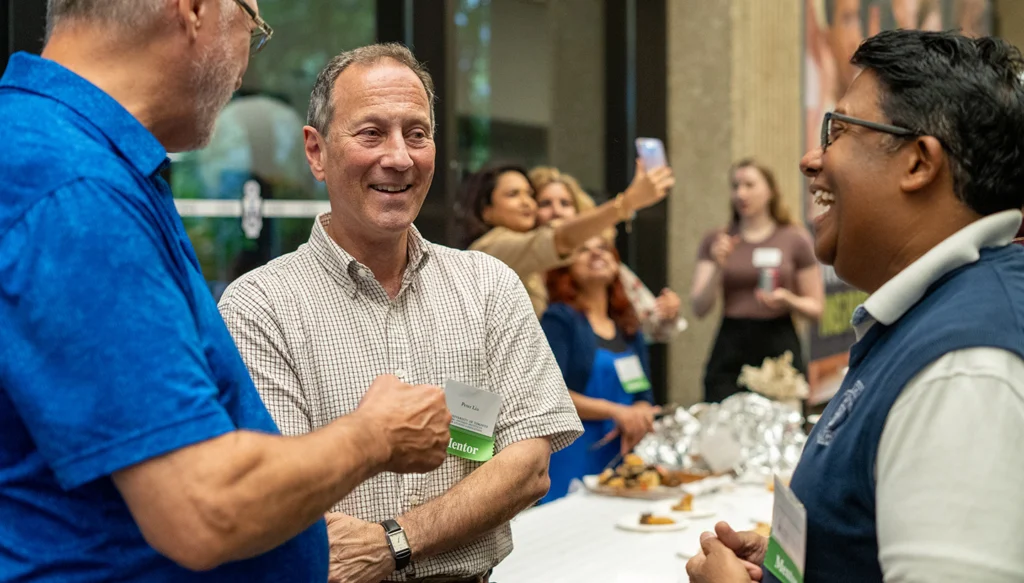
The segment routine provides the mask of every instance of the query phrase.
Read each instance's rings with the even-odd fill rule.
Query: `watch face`
[[[389,535],[393,547],[396,552],[399,551],[404,550],[409,548],[406,536],[403,530]]]

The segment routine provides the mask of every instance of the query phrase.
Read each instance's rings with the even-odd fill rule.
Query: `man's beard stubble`
[[[211,140],[219,113],[230,100],[234,92],[238,73],[225,46],[211,48],[203,53],[197,63],[192,79],[191,86],[194,111],[194,133],[195,137],[193,149],[205,147]]]

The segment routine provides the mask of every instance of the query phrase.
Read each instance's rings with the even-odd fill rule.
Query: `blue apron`
[[[551,455],[549,471],[551,484],[548,494],[539,502],[542,504],[566,496],[571,480],[581,478],[586,475],[599,474],[612,459],[620,452],[621,442],[619,437],[595,451],[590,450],[591,446],[598,442],[616,427],[614,420],[583,420],[584,434],[569,446]],[[602,399],[624,405],[632,405],[643,393],[630,394],[626,392],[620,381],[614,364],[616,360],[637,354],[632,348],[618,353],[599,347],[596,351],[588,382],[583,393],[588,397]]]

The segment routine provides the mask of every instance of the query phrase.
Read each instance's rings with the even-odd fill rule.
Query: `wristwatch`
[[[390,519],[382,522],[381,525],[384,529],[388,544],[396,564],[396,570],[400,571],[406,568],[409,564],[411,560],[411,552],[405,532],[399,524],[394,520]]]

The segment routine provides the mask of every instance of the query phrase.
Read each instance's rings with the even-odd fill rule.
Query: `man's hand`
[[[727,547],[713,533],[704,533],[701,537],[701,553],[689,560],[685,568],[692,583],[749,583],[760,579],[752,579],[751,565],[739,559],[733,551]]]
[[[381,442],[388,451],[384,470],[401,473],[425,473],[437,468],[444,462],[450,435],[449,430],[451,415],[447,408],[443,391],[440,387],[424,385],[411,386],[392,375],[382,375],[375,379],[361,401],[355,414],[366,422],[366,426],[381,433]]]
[[[670,321],[678,318],[681,301],[678,295],[670,289],[665,288],[658,297],[655,302],[655,308],[654,312],[658,319],[662,321]]]
[[[764,562],[768,544],[768,539],[752,531],[746,531],[738,532],[732,529],[728,523],[722,521],[715,524],[715,533],[718,539],[741,559],[758,566]],[[755,580],[760,580],[760,576],[756,577],[752,576]]]
[[[395,563],[387,544],[385,532],[382,526],[370,523],[339,513],[327,513],[326,518],[330,546],[329,583],[378,583],[390,575],[395,569]]]

